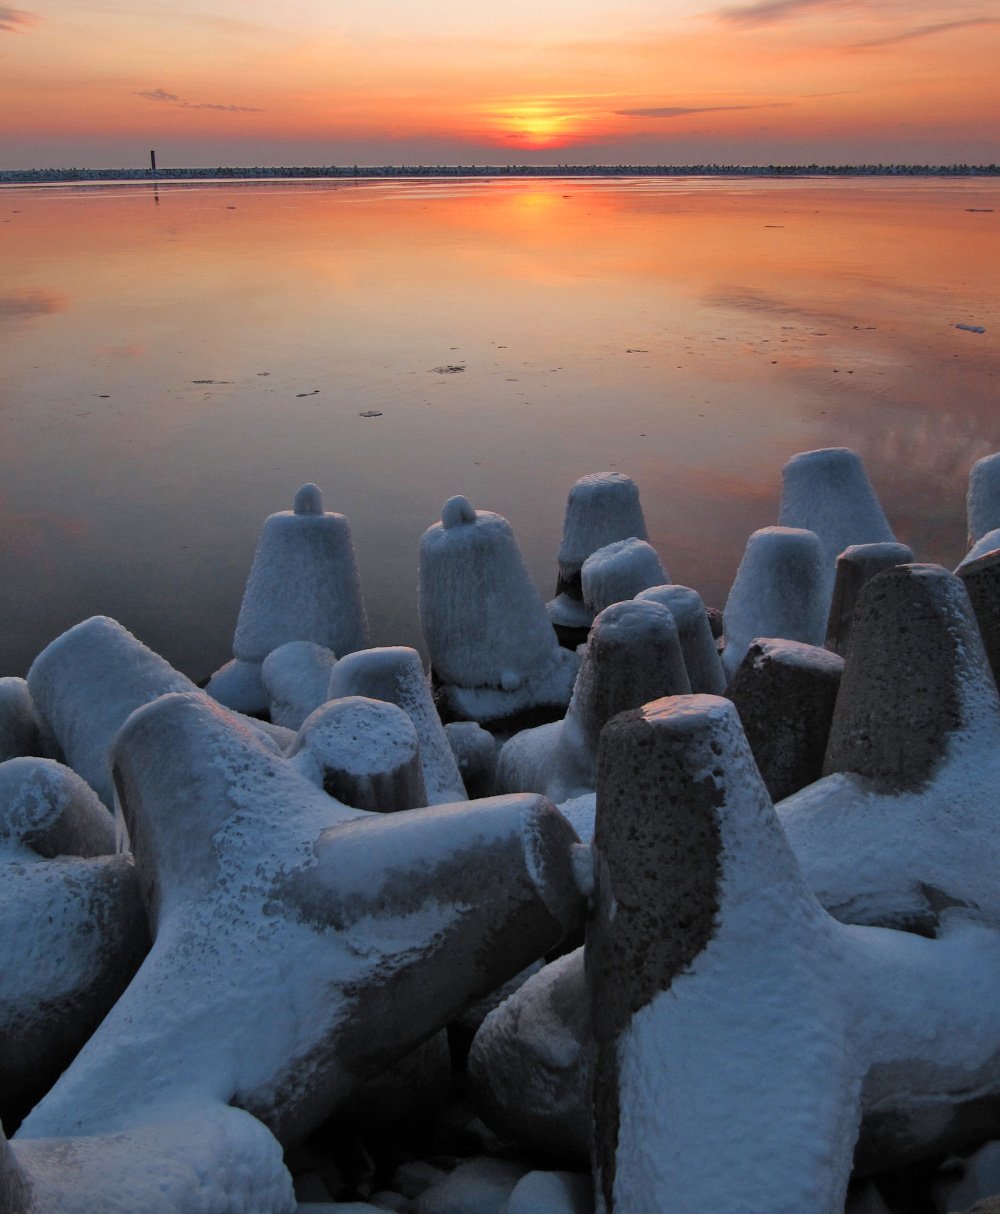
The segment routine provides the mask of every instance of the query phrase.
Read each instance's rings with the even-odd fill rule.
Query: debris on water
[[[625,352],[629,354],[640,353],[649,353],[648,349],[644,348],[626,348]]]
[[[986,332],[985,326],[983,326],[958,323],[954,327],[959,330],[982,334]]]
[[[315,389],[309,392],[298,393],[296,394],[297,398],[301,398],[308,397],[319,394],[320,389]]]
[[[438,366],[432,369],[434,373],[443,375],[448,374],[454,374],[464,372],[467,367],[463,364],[450,364],[446,365]]]
[[[974,207],[969,207],[964,209],[971,213],[993,213],[995,208]]]
[[[212,379],[197,379],[189,382],[198,385],[214,385],[231,384],[233,381],[220,381]]]
[[[366,410],[359,413],[359,416],[365,418],[370,418],[383,416],[382,411],[374,410]]]

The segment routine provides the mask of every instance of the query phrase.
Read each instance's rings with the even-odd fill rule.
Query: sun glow
[[[506,144],[527,148],[541,148],[565,146],[582,139],[583,115],[570,112],[548,100],[516,100],[490,111],[490,123],[497,137]]]

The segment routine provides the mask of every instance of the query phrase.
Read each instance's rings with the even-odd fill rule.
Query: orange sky
[[[250,0],[25,0],[28,10],[0,4],[0,168],[60,166],[142,166],[155,146],[161,165],[497,163],[737,163],[1000,162],[1000,21],[994,0],[765,0],[715,4],[710,0],[509,0],[495,8],[472,0],[368,0],[363,4],[292,0],[280,6]]]

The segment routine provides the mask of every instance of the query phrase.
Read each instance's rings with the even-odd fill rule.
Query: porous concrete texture
[[[349,523],[343,515],[323,511],[322,495],[316,485],[305,485],[297,492],[293,510],[271,514],[263,524],[242,600],[233,642],[234,657],[249,663],[261,663],[271,651],[288,642],[307,639],[341,656],[368,646],[368,622]]]
[[[647,588],[635,596],[637,600],[657,602],[669,609],[674,618],[692,692],[710,694],[723,694],[726,683],[708,613],[698,592],[676,583]]]
[[[1000,683],[1000,549],[960,565],[956,570],[957,576],[962,580],[972,606],[990,665],[996,680]]]
[[[968,711],[973,711],[980,695],[989,696],[991,679],[981,660],[983,650],[974,616],[961,581],[940,566],[912,564],[889,569],[866,583],[858,598],[846,663],[823,770],[824,774],[847,771],[866,777],[881,792],[916,790],[926,783],[946,755],[950,735],[969,724]]]
[[[453,722],[445,726],[445,734],[459,771],[465,790],[466,797],[472,799],[492,795],[494,790],[497,762],[497,746],[493,735],[475,722]]]
[[[876,1114],[865,1150],[886,1168],[896,1158],[947,1149],[963,1131],[951,1121],[951,1110],[970,1090],[1000,1092],[1000,1007],[991,1001],[996,975],[970,967],[971,956],[1000,955],[1000,932],[956,917],[935,941],[902,932],[844,927],[823,911],[807,888],[759,776],[732,704],[717,697],[689,696],[659,701],[613,719],[602,734],[595,841],[597,886],[585,957],[596,1048],[594,1080],[595,1192],[599,1212],[695,1214],[728,1207],[735,1193],[745,1214],[808,1210],[813,1214],[841,1214],[862,1116]],[[982,983],[973,997],[967,982]]]
[[[840,656],[845,656],[852,621],[858,595],[862,587],[874,576],[894,566],[914,562],[913,552],[907,545],[884,542],[848,546],[836,559],[834,587],[826,633],[826,647]]]
[[[289,754],[303,773],[331,796],[351,807],[379,813],[393,813],[427,804],[416,730],[407,714],[394,704],[359,696],[351,696],[325,702],[306,719]]]
[[[1000,891],[994,878],[1000,855],[995,826],[1000,800],[1000,699],[962,581],[938,566],[905,565],[876,576],[861,591],[824,765],[827,775],[781,802],[778,811],[810,886],[830,912],[846,922],[893,926],[933,935],[949,915],[958,913],[1000,926]]]
[[[728,689],[728,696],[735,704],[748,741],[771,798],[777,801],[820,779],[833,715],[844,664],[843,659],[823,648],[772,638],[758,638],[751,644]]]
[[[602,727],[615,714],[661,696],[688,693],[690,686],[674,618],[668,608],[651,601],[630,600],[609,605],[596,617],[585,648],[569,708],[563,720],[516,734],[501,750],[497,771],[497,786],[500,791],[539,791],[559,802],[591,790],[595,783],[597,746]]]

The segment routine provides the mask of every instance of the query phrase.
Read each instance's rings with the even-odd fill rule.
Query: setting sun
[[[491,126],[503,144],[529,148],[544,148],[566,146],[578,140],[582,135],[582,115],[566,112],[547,100],[518,100],[491,111]]]

